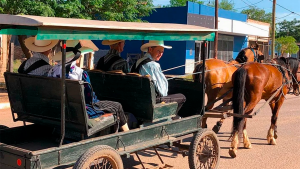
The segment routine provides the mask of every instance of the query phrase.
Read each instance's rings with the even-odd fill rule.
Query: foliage
[[[19,15],[17,14],[26,15],[51,16],[70,18],[99,19],[103,20],[124,21],[141,21],[141,17],[148,16],[152,11],[154,6],[152,0],[0,0],[0,13]]]
[[[79,18],[84,19],[95,19],[117,21],[136,21],[141,22],[143,17],[148,16],[152,12],[153,8],[153,0],[0,0],[0,13],[6,14],[19,15],[33,15],[49,17]],[[23,41],[27,37],[19,36],[19,41],[26,58],[30,58],[31,54],[25,46]]]
[[[299,47],[297,46],[295,38],[294,38],[291,36],[285,36],[283,37],[277,38],[275,42],[276,47],[275,45],[277,51],[281,53],[281,55],[285,53],[294,54],[298,52],[299,51]]]
[[[186,6],[186,2],[188,1],[201,4],[204,4],[204,1],[196,0],[170,0],[170,7],[173,7]]]
[[[285,20],[277,24],[278,29],[277,30],[277,37],[287,36],[291,36],[295,38],[297,42],[300,42],[300,20],[299,20],[293,19],[295,20],[289,21]]]
[[[272,23],[272,13],[265,13],[267,12],[263,9],[260,9],[254,6],[250,6],[250,8],[249,9],[245,9],[241,11],[241,13],[246,14],[247,14],[249,19],[251,19],[259,21],[268,23]]]
[[[235,5],[233,1],[231,0],[232,1],[226,0],[220,0],[218,6],[219,4],[219,9],[222,9],[232,11],[237,11],[234,9],[234,5]],[[215,1],[213,0],[214,1],[208,1],[210,2],[206,5],[213,7],[215,7]]]

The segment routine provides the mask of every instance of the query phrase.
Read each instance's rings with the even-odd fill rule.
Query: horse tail
[[[202,72],[203,63],[202,62],[198,64],[197,64],[195,68],[193,73],[197,73],[193,75],[194,82],[200,82],[201,84],[202,80],[202,73],[198,73],[201,72]],[[205,69],[206,71],[206,66]]]
[[[233,113],[236,114],[243,115],[244,113],[244,101],[245,87],[247,71],[243,67],[239,69],[235,72],[235,74],[233,92],[232,103],[233,101]],[[232,134],[234,134],[241,131],[243,127],[243,118],[235,117],[233,117],[233,123]]]

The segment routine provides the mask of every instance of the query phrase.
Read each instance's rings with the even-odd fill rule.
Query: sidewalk
[[[0,89],[0,109],[5,109],[10,108],[10,104],[9,101],[7,91],[3,89]]]

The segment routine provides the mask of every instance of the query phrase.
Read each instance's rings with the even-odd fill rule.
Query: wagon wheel
[[[190,169],[213,169],[217,168],[219,163],[220,157],[220,150],[218,138],[214,132],[206,129],[203,129],[194,135],[189,150],[189,165]]]
[[[96,146],[90,149],[83,154],[77,161],[73,169],[123,169],[123,163],[121,158],[117,151],[111,147],[104,145],[99,145],[101,146]]]

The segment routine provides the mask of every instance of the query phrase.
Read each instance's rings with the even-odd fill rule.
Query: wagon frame
[[[0,165],[8,169],[23,168],[29,169],[52,168],[63,168],[72,166],[76,169],[85,168],[93,163],[95,165],[107,165],[103,162],[109,163],[115,169],[124,167],[120,155],[129,156],[133,153],[149,148],[154,148],[162,163],[164,163],[155,149],[160,145],[174,146],[181,148],[178,152],[189,156],[189,162],[190,168],[195,168],[198,162],[203,165],[208,165],[212,168],[217,168],[220,156],[218,140],[215,134],[211,131],[201,128],[201,120],[204,113],[204,91],[202,94],[202,100],[200,105],[201,111],[196,113],[192,116],[176,120],[171,120],[177,105],[175,103],[155,105],[153,100],[154,88],[151,84],[150,79],[142,79],[151,85],[147,89],[151,96],[150,100],[153,110],[141,117],[145,122],[139,128],[125,132],[114,133],[101,136],[103,126],[94,131],[88,125],[89,120],[86,116],[84,107],[83,82],[66,80],[65,75],[66,51],[63,46],[62,69],[62,79],[32,76],[6,72],[5,77],[14,121],[24,121],[24,126],[0,130]],[[32,16],[26,15],[8,15],[0,14],[0,21],[1,34],[20,35],[36,35],[38,40],[59,39],[64,47],[66,40],[98,40],[113,39],[136,40],[163,40],[167,41],[194,40],[213,41],[216,30],[190,25],[172,24],[99,21]],[[22,139],[27,138],[40,138],[45,132],[53,131],[53,125],[60,134],[57,146],[44,147],[36,150],[17,147],[23,144]],[[70,129],[81,131],[81,141],[66,143],[66,138]],[[181,140],[190,136],[194,134],[191,146],[180,145]],[[47,95],[43,94],[41,85],[49,86],[51,94]],[[35,102],[38,107],[56,111],[51,116],[47,110],[34,109]],[[49,96],[54,101],[47,107],[42,101],[49,103]],[[12,140],[21,142],[13,145]],[[204,51],[207,58],[207,44]],[[140,77],[128,77],[133,80]],[[27,126],[26,122],[35,123]],[[213,159],[210,164],[206,159]],[[201,90],[205,91],[203,82]],[[108,74],[107,76],[120,76]],[[107,122],[107,126],[113,123]],[[210,142],[210,146],[204,142]],[[27,92],[30,89],[33,93]],[[95,137],[95,133],[100,134]],[[102,161],[98,161],[101,156]],[[203,60],[205,65],[205,56]]]

